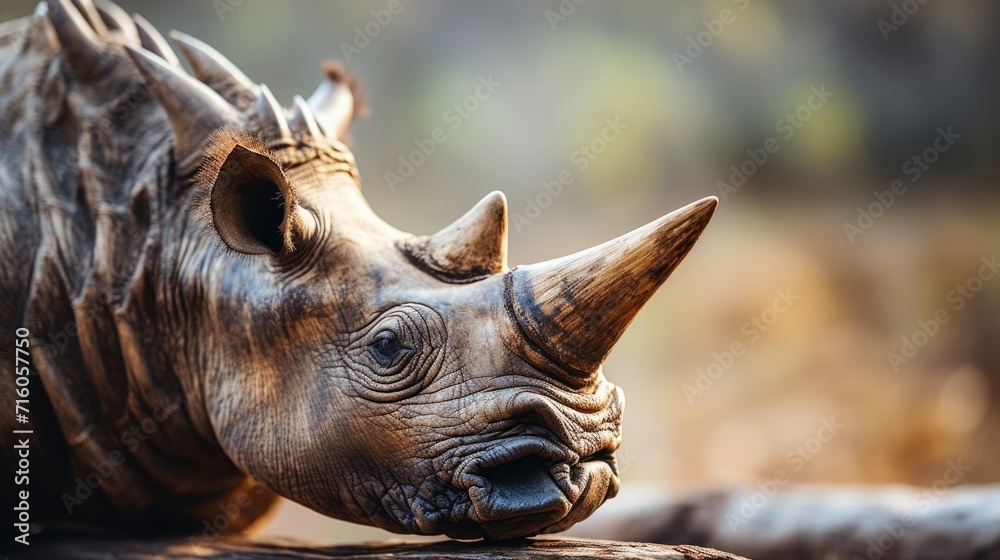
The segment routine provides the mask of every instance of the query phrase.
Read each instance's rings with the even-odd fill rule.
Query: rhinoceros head
[[[266,86],[255,84],[216,51],[189,36],[173,35],[193,72],[184,72],[152,28],[140,26],[143,47],[124,45],[170,125],[184,219],[174,231],[171,279],[201,337],[184,342],[200,372],[198,384],[215,437],[233,463],[275,492],[328,515],[400,532],[500,539],[561,530],[586,517],[619,489],[614,453],[621,439],[623,392],[605,379],[600,366],[635,315],[693,246],[715,209],[715,198],[699,201],[609,242],[563,258],[510,269],[507,264],[507,208],[503,194],[492,193],[448,227],[431,236],[415,236],[390,227],[373,212],[362,195],[353,156],[342,141],[355,111],[352,89],[333,70],[308,101],[296,96],[291,109],[282,108]],[[49,2],[59,38],[83,61],[86,49],[101,49],[67,1]]]

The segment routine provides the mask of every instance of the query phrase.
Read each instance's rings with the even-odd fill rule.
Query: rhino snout
[[[478,525],[483,536],[496,539],[522,537],[562,530],[589,516],[599,506],[618,492],[618,469],[613,455],[619,441],[620,406],[602,407],[590,415],[552,403],[536,394],[511,400],[519,416],[524,417],[523,406],[530,401],[533,414],[526,417],[527,422],[517,425],[487,447],[466,458],[455,471],[452,485],[468,494],[469,505],[468,520]],[[608,391],[609,400],[615,401],[617,390]],[[585,431],[587,437],[579,437]]]
[[[496,539],[523,537],[568,527],[588,516],[607,499],[616,495],[619,483],[614,455],[615,442],[593,454],[581,458],[579,454],[550,435],[518,435],[500,439],[487,449],[466,459],[454,474],[454,486],[467,492],[470,505],[468,519],[478,525],[485,536]]]

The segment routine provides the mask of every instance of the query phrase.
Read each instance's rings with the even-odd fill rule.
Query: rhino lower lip
[[[494,539],[522,538],[542,533],[564,530],[588,516],[609,497],[617,493],[618,482],[611,465],[602,459],[584,461],[568,468],[566,478],[573,490],[568,494],[555,485],[555,479],[537,456],[530,456],[503,465],[485,470],[488,483],[485,487],[474,486],[467,491],[472,505],[468,518],[479,525],[482,536]]]
[[[584,517],[591,512],[582,512],[578,502],[589,487],[595,473],[607,471],[613,478],[615,472],[613,453],[604,451],[582,458],[564,445],[539,436],[520,436],[501,440],[492,448],[469,457],[456,470],[453,485],[468,492],[471,505],[469,519],[481,525],[488,536],[501,539],[526,536],[537,533],[570,517]]]
[[[577,483],[574,487],[578,488],[577,499],[573,501],[572,509],[564,517],[545,527],[542,532],[550,533],[562,531],[585,519],[597,509],[606,500],[612,498],[617,494],[619,487],[619,482],[613,456],[608,459],[598,459],[583,461],[573,469],[573,475]]]

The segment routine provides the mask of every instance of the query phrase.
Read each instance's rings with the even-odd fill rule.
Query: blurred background
[[[998,175],[1000,4],[983,1],[800,1],[728,0],[689,2],[565,0],[492,2],[478,1],[267,2],[263,0],[176,0],[169,2],[120,1],[163,30],[180,29],[215,46],[256,81],[267,83],[285,105],[316,87],[323,59],[343,59],[362,79],[371,113],[354,124],[352,142],[368,199],[385,220],[404,230],[427,234],[449,223],[491,190],[505,191],[511,208],[511,265],[555,257],[605,241],[703,196],[720,195],[721,207],[700,243],[637,319],[604,366],[607,377],[624,388],[628,400],[620,460],[624,489],[641,481],[718,484],[766,479],[782,468],[793,482],[935,483],[953,460],[972,466],[962,483],[997,482],[1000,475],[1000,280],[994,258],[1000,251]],[[267,534],[347,542],[390,538],[379,530],[340,523],[285,501],[258,530]],[[3,21],[32,13],[34,1],[5,0],[0,8]]]

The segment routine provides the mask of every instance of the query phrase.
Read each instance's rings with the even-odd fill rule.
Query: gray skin
[[[50,0],[32,18],[4,25],[0,46],[0,263],[0,370],[14,371],[16,330],[30,329],[31,520],[52,527],[101,527],[136,531],[201,530],[203,523],[238,504],[228,527],[245,527],[281,495],[331,516],[403,533],[506,538],[563,530],[588,516],[619,489],[614,453],[621,440],[622,391],[604,378],[600,365],[638,310],[690,250],[716,207],[714,198],[700,201],[608,243],[566,258],[510,269],[506,265],[506,202],[495,192],[439,234],[421,237],[398,231],[377,217],[363,198],[353,157],[342,141],[354,114],[354,93],[334,68],[315,94],[287,110],[210,47],[182,34],[173,35],[194,76],[186,74],[155,29],[106,2]],[[0,421],[0,487],[6,497],[15,493],[14,419],[5,414]],[[15,385],[3,382],[0,400],[14,402]]]

